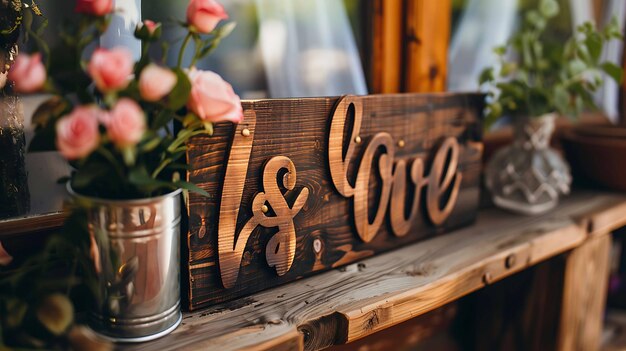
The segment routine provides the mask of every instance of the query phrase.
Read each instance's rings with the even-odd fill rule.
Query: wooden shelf
[[[183,324],[171,335],[149,343],[122,346],[122,350],[202,350],[211,349],[226,350],[247,348],[280,350],[319,349],[332,345],[350,342],[431,311],[496,281],[581,245],[590,238],[626,225],[626,196],[594,192],[581,192],[563,200],[557,209],[540,217],[523,217],[492,209],[482,211],[476,224],[449,234],[415,244],[353,264],[231,302],[184,315]]]

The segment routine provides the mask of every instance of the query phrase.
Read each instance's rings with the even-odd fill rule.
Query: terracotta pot
[[[562,137],[562,144],[567,158],[572,168],[574,176],[579,180],[585,180],[590,181],[595,185],[603,186],[615,190],[626,191],[626,137],[612,136],[592,136],[587,130],[584,135],[574,130],[565,133]],[[616,129],[620,129],[626,133],[626,128],[613,127],[611,133],[618,136],[621,132]]]

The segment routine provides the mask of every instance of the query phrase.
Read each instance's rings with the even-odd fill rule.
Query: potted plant
[[[501,115],[513,118],[514,130],[514,140],[511,145],[498,151],[486,166],[485,181],[495,204],[501,207],[526,214],[539,214],[556,206],[560,194],[566,194],[570,191],[571,177],[568,165],[549,145],[556,115],[576,117],[585,108],[595,108],[593,94],[602,84],[604,72],[615,81],[622,82],[622,69],[610,62],[602,62],[601,57],[603,46],[607,41],[622,37],[615,19],[600,32],[590,23],[581,24],[566,42],[551,41],[546,34],[550,20],[560,12],[558,2],[554,0],[540,0],[538,8],[527,12],[518,32],[511,37],[505,45],[494,49],[500,60],[498,66],[485,69],[480,76],[480,84],[489,88],[486,112],[486,125],[490,124]]]
[[[179,247],[180,243],[181,193],[191,191],[207,195],[202,189],[182,179],[185,170],[186,142],[193,136],[213,133],[212,123],[220,121],[240,122],[243,117],[242,106],[232,87],[214,72],[197,70],[194,66],[197,60],[208,55],[233,28],[232,23],[216,27],[220,21],[229,18],[222,6],[214,0],[190,0],[186,21],[177,23],[187,31],[176,67],[167,67],[149,56],[150,48],[161,36],[161,24],[146,19],[136,27],[134,34],[142,43],[141,58],[136,62],[125,47],[91,49],[91,44],[107,29],[113,9],[113,0],[77,0],[75,10],[80,16],[61,31],[61,42],[57,48],[48,48],[35,31],[30,33],[40,52],[32,55],[21,54],[8,75],[29,86],[28,92],[43,90],[54,95],[34,113],[35,135],[30,145],[30,151],[58,150],[75,169],[67,179],[68,189],[74,199],[72,219],[78,224],[83,217],[85,225],[65,226],[66,230],[79,231],[84,227],[89,238],[97,303],[92,311],[91,325],[98,332],[113,340],[144,341],[160,336],[174,329],[180,322]],[[190,42],[194,43],[192,60],[185,63],[183,58]],[[163,47],[160,54],[165,58],[167,50]]]

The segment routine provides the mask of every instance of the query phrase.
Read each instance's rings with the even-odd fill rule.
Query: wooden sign
[[[188,172],[188,179],[212,194],[209,198],[191,195],[188,203],[189,223],[185,264],[188,273],[187,295],[190,309],[225,301],[342,265],[471,223],[477,214],[482,151],[480,117],[483,106],[483,96],[476,94],[400,94],[356,97],[258,100],[244,102],[244,121],[238,125],[224,123],[216,125],[214,137],[197,137],[190,142],[187,159],[193,170]]]

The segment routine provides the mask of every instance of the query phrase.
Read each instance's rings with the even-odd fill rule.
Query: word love
[[[360,132],[363,113],[362,101],[357,97],[346,96],[338,104],[332,117],[328,142],[328,158],[331,177],[336,190],[345,198],[353,198],[353,213],[357,233],[363,241],[370,242],[376,235],[384,220],[388,207],[390,212],[390,222],[393,233],[397,236],[405,236],[417,219],[422,192],[422,188],[426,187],[426,207],[429,218],[434,225],[440,225],[447,219],[455,205],[458,196],[462,178],[462,174],[458,171],[459,145],[455,137],[445,138],[435,155],[429,176],[424,176],[424,161],[419,158],[413,159],[410,165],[404,160],[395,161],[395,142],[389,133],[381,132],[374,135],[366,146],[359,163],[355,182],[350,182],[349,169],[355,155],[356,145],[361,142]],[[378,205],[373,221],[369,220],[369,206],[368,202],[370,187],[369,183],[375,157],[381,150],[385,151],[378,157],[378,175],[381,180]],[[413,186],[412,202],[408,217],[405,215],[408,195],[407,190],[407,171]],[[351,126],[346,126],[347,117],[351,109],[354,115],[354,120]],[[344,129],[350,127],[351,131],[348,140],[344,140]]]
[[[451,213],[458,197],[462,174],[457,170],[459,159],[460,147],[455,137],[445,138],[434,156],[429,174],[425,175],[424,161],[420,158],[396,160],[394,140],[388,132],[378,132],[361,145],[360,133],[363,114],[362,101],[357,97],[347,96],[340,100],[331,116],[327,151],[330,173],[335,189],[345,198],[353,198],[354,231],[363,242],[368,243],[375,237],[388,213],[393,234],[397,236],[405,236],[416,223],[423,192],[426,198],[426,211],[433,225],[441,225]],[[275,269],[278,276],[284,276],[290,269],[295,259],[297,236],[294,220],[309,198],[311,189],[301,186],[297,188],[297,167],[290,158],[279,155],[262,155],[266,160],[260,174],[259,189],[252,187],[245,194],[254,194],[251,198],[251,216],[241,223],[239,216],[256,130],[256,111],[245,110],[245,126],[237,126],[230,149],[222,189],[218,222],[218,258],[222,284],[227,289],[236,285],[245,248],[252,233],[259,227],[272,229],[273,234],[264,248],[267,264]],[[368,203],[370,191],[376,191],[378,195],[377,207]],[[374,185],[369,183],[373,175],[381,180]],[[375,207],[373,222],[369,218],[370,207]],[[351,110],[354,116],[350,125],[346,125]],[[307,184],[322,182],[318,179],[307,179]],[[359,145],[361,150],[359,159],[355,158]],[[346,128],[352,131],[344,138]],[[319,167],[326,167],[322,162]]]

